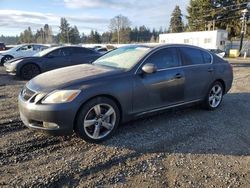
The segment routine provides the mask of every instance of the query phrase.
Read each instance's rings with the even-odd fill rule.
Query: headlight
[[[45,95],[46,94],[41,93],[37,95],[36,96],[34,100],[35,104],[36,103],[42,99]]]
[[[80,90],[57,90],[51,93],[46,97],[42,100],[43,105],[44,104],[61,103],[65,103],[73,101],[79,94],[80,92]]]

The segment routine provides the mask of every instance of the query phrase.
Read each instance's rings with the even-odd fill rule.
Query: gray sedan
[[[120,48],[110,52],[96,60],[93,64],[83,65],[79,65],[55,70],[40,75],[28,82],[19,95],[19,106],[21,118],[25,125],[31,128],[44,131],[53,134],[71,134],[75,132],[82,138],[90,142],[100,142],[111,136],[119,125],[123,122],[155,112],[179,106],[201,103],[203,107],[209,110],[213,110],[219,107],[222,101],[223,95],[227,93],[231,87],[233,78],[232,68],[230,64],[224,60],[204,49],[192,46],[184,45],[167,45],[154,47],[146,46],[137,45]]]
[[[73,46],[66,46],[64,47],[55,47],[49,48],[38,53],[33,56],[29,57],[24,57],[13,59],[3,64],[6,68],[6,70],[9,74],[16,75],[24,79],[28,80],[32,78],[41,73],[51,70],[64,67],[69,66],[80,64],[89,64],[101,56],[102,54],[93,50],[81,47]]]

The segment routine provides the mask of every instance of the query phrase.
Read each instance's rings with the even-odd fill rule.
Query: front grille
[[[33,96],[34,96],[35,92],[29,89],[25,86],[21,92],[21,95],[23,99],[27,101]]]

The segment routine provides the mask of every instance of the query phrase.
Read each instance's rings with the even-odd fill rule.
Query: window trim
[[[148,53],[144,59],[143,60],[138,67],[135,72],[135,74],[137,74],[139,70],[150,56],[160,51],[161,50],[163,50],[169,48],[175,48],[177,57],[179,62],[179,66],[171,67],[162,69],[158,69],[157,72],[160,71],[162,71],[170,69],[178,68],[182,66],[182,62],[181,57],[179,52],[178,47],[174,46],[164,46],[166,47],[161,47]]]
[[[182,63],[184,65],[181,67],[187,67],[196,66],[205,65],[209,65],[213,64],[213,57],[211,53],[206,51],[206,50],[200,48],[192,47],[188,47],[186,48],[190,48],[202,51],[209,54],[211,58],[211,59],[210,63],[203,63],[195,64],[185,65]],[[179,53],[180,53],[182,62],[183,62],[184,62],[183,58],[183,54],[181,52],[179,48]],[[201,53],[202,57],[202,58],[204,62],[204,58],[202,54]],[[185,46],[181,46],[178,48],[185,47],[187,46]]]
[[[213,55],[209,52],[201,48],[200,48],[193,46],[163,46],[158,48],[157,49],[150,52],[146,55],[138,67],[135,71],[134,74],[136,75],[139,71],[139,70],[143,65],[145,62],[149,57],[150,56],[154,53],[162,49],[171,48],[171,47],[176,48],[178,56],[178,58],[180,61],[180,66],[167,68],[159,70],[156,71],[162,71],[174,69],[178,68],[182,68],[198,66],[203,65],[212,65],[213,63],[213,59],[214,61]],[[181,53],[179,48],[181,48],[182,47],[192,48],[195,49],[200,50],[207,53],[211,56],[211,62],[209,63],[198,64],[190,65],[183,65],[183,55]]]
[[[172,68],[180,67],[182,64],[179,54],[179,52],[177,48],[175,47],[167,47],[170,48],[174,48],[176,52],[177,59],[179,63],[179,65],[177,66],[165,68],[157,69],[157,72],[160,71],[167,69]],[[144,60],[147,61],[150,57],[151,56],[155,54],[161,50],[165,50],[167,48],[162,48],[164,49],[160,49],[156,51],[155,51],[149,56]]]

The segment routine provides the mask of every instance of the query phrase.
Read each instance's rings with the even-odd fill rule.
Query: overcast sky
[[[53,33],[55,34],[59,32],[60,17],[66,17],[71,25],[76,25],[81,33],[83,32],[89,34],[90,30],[93,29],[103,32],[108,30],[109,20],[119,14],[126,16],[132,21],[132,26],[146,25],[147,27],[160,29],[161,25],[164,29],[168,27],[171,13],[176,5],[179,5],[184,15],[186,14],[186,8],[190,0],[113,0],[0,0],[0,35],[16,35],[25,29],[30,26],[34,32],[45,24],[47,23],[52,26]]]

